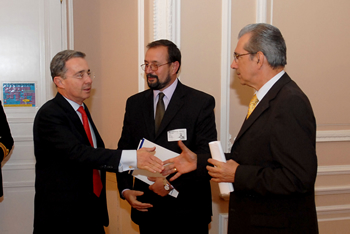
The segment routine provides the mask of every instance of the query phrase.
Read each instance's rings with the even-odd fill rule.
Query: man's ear
[[[62,88],[63,86],[63,79],[59,76],[55,76],[53,80],[53,81],[57,87]]]
[[[176,74],[179,68],[179,63],[180,62],[176,61],[171,64],[171,67],[172,71],[171,69],[172,72],[170,73],[175,74]]]
[[[257,64],[261,66],[264,62],[265,57],[263,53],[260,51],[258,52],[257,52],[256,56],[256,60]]]

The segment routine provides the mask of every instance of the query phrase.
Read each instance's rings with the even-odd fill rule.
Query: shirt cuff
[[[118,172],[122,172],[130,170],[135,170],[137,167],[137,154],[136,150],[123,150],[121,155],[120,164],[119,162]]]

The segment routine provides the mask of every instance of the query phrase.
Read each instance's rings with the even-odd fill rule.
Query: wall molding
[[[180,48],[180,36],[181,4],[181,0],[154,0],[153,5],[153,40],[164,39],[168,39],[172,41]]]
[[[350,130],[329,130],[325,131],[317,131],[316,136],[316,142],[325,142],[346,141],[350,141]]]
[[[346,174],[350,174],[350,165],[332,165],[328,166],[318,166],[318,171],[317,175],[319,176],[324,175],[337,175]]]
[[[259,23],[266,23],[267,21],[267,0],[256,0],[256,22]]]
[[[326,206],[322,206],[316,207],[317,214],[318,218],[318,222],[337,221],[346,220],[350,220],[350,203],[345,205]],[[228,213],[220,213],[219,216],[219,234],[223,234],[227,233],[228,221]],[[338,217],[334,217],[334,216],[334,215],[338,215]],[[328,216],[329,216],[332,215],[333,217],[327,217]]]
[[[269,1],[270,3],[270,23],[272,26],[273,22],[273,0],[256,0],[256,23],[268,23],[268,11]]]
[[[334,221],[349,220],[350,220],[350,204],[345,204],[345,205],[325,206],[316,207],[318,218],[318,222]],[[330,215],[335,216],[333,215],[338,215],[338,217],[326,217]]]
[[[327,195],[347,194],[350,194],[350,186],[348,185],[344,186],[319,186],[315,188],[315,194],[316,196]]]
[[[144,25],[145,19],[145,15],[144,13],[145,9],[144,4],[144,0],[138,0],[138,58],[139,64],[143,64],[144,62],[145,48],[145,39],[144,35],[145,29],[144,31],[145,26]],[[139,75],[138,82],[138,91],[141,92],[145,90],[145,85],[144,72],[140,66],[138,66]]]
[[[219,234],[225,234],[227,233],[228,225],[228,213],[219,213]]]
[[[68,28],[67,33],[68,33],[67,38],[67,44],[68,42],[67,49],[75,50],[74,49],[74,23],[73,6],[73,0],[67,0],[67,9],[68,17],[67,15],[68,25],[67,23]]]
[[[230,108],[230,76],[231,72],[230,69],[231,47],[231,0],[222,0],[222,13],[221,44],[221,83],[220,116],[220,140],[224,152],[230,152],[232,145],[231,141],[231,136],[229,132]]]
[[[19,188],[30,187],[34,188],[35,186],[35,181],[33,180],[27,180],[29,181],[24,181],[8,182],[4,181],[3,183],[3,187],[6,188]]]

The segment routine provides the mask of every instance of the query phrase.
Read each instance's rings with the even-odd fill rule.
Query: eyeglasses
[[[83,71],[81,71],[73,75],[72,77],[78,79],[83,79],[85,75],[86,75],[92,79],[95,79],[95,75],[89,70],[87,72]]]
[[[246,55],[253,54],[257,54],[255,53],[251,53],[239,54],[235,52],[234,53],[234,58],[235,62],[237,62],[239,57]]]
[[[142,64],[141,67],[145,72],[149,66],[150,67],[152,71],[157,71],[159,67],[164,65],[172,63],[173,62],[169,62],[164,64],[159,65],[154,63],[148,64]]]

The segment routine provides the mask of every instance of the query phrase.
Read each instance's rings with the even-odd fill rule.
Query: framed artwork
[[[3,96],[3,106],[6,107],[35,107],[35,91],[36,91],[34,82],[23,83],[15,82],[5,82],[4,81],[2,90]]]

